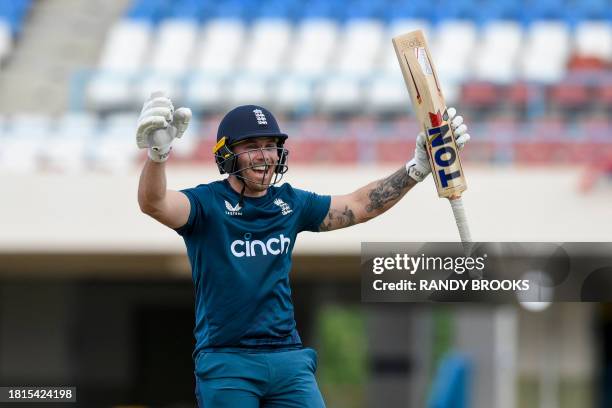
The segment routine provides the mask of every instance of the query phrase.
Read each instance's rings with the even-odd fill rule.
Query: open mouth
[[[252,169],[258,171],[266,171],[267,167],[266,165],[256,165],[258,166],[253,166]]]
[[[267,173],[268,169],[266,165],[257,165],[259,166],[255,166],[251,167],[251,171],[256,175],[259,176],[263,176]]]

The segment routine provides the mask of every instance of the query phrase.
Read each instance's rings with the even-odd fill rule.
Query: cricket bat
[[[423,131],[426,137],[429,160],[439,197],[449,198],[462,242],[472,242],[470,232],[461,197],[467,186],[458,151],[452,132],[444,98],[439,81],[424,34],[420,29],[392,38],[394,47],[416,116],[422,126]]]

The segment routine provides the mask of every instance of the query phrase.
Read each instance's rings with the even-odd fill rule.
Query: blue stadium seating
[[[142,93],[133,90],[147,88],[153,79],[166,78],[159,86],[171,84],[178,100],[186,94],[203,111],[220,109],[234,100],[230,96],[244,78],[254,78],[265,83],[267,97],[287,112],[306,111],[328,112],[327,88],[346,97],[345,92],[338,92],[333,79],[350,84],[359,112],[393,112],[392,103],[403,109],[404,99],[394,99],[389,85],[398,81],[397,61],[389,44],[389,36],[419,28],[423,29],[429,39],[448,103],[453,103],[462,90],[509,88],[517,81],[545,87],[558,83],[573,69],[570,64],[576,57],[597,60],[602,70],[608,70],[612,61],[612,33],[610,0],[344,0],[261,0],[257,3],[247,0],[132,0],[124,21],[119,21],[102,55],[98,77],[114,74],[120,86],[93,86],[90,108],[104,107],[107,96],[119,106],[135,106]],[[14,5],[31,0],[18,0],[14,3],[0,0],[0,14],[14,15]],[[120,52],[106,52],[123,48],[123,44],[130,44],[130,63],[117,63],[125,60]],[[179,65],[162,63],[165,55],[173,55],[167,60],[178,61]],[[474,104],[482,104],[482,95],[478,94]],[[396,101],[389,104],[377,104],[382,99]],[[181,40],[182,47],[175,47],[177,38]],[[484,86],[474,88],[471,83]]]
[[[344,17],[347,19],[370,18],[380,19],[382,16],[384,8],[384,4],[381,2],[366,0],[357,0],[348,4],[344,9]]]
[[[13,35],[18,35],[21,31],[24,19],[31,5],[31,0],[0,0],[0,18],[8,22],[8,23],[11,28]]]
[[[474,20],[481,24],[487,23],[494,20],[518,20],[521,12],[521,9],[516,1],[512,0],[501,0],[497,1],[490,1],[479,4],[479,6],[472,10]]]
[[[127,16],[132,19],[147,21],[151,23],[157,23],[160,19],[168,17],[170,9],[168,0],[134,0],[129,8],[127,12]]]
[[[247,20],[248,14],[248,10],[240,0],[227,0],[219,3],[213,12],[214,17],[219,18],[238,18]]]
[[[295,3],[290,1],[276,0],[268,0],[262,2],[260,6],[254,11],[253,16],[255,18],[279,18],[291,20],[295,20],[295,11],[297,7]]]
[[[168,12],[168,18],[180,19],[189,20],[202,21],[204,16],[204,4],[201,2],[190,0],[180,0],[173,3],[171,7],[169,7]]]
[[[361,18],[379,18],[387,21],[399,18],[415,18],[428,20],[433,24],[448,19],[470,19],[480,24],[495,20],[512,20],[519,21],[527,25],[536,20],[547,19],[562,19],[572,26],[583,19],[612,19],[612,7],[609,0],[539,0],[534,2],[525,0],[355,0],[346,2],[323,0],[309,0],[300,2],[295,0],[265,0],[256,4],[245,0],[221,0],[217,2],[190,0],[133,0],[126,15],[130,18],[150,20],[153,24],[164,18],[183,18],[201,21],[212,17],[229,18],[239,18],[249,21],[256,18],[285,18],[293,21],[305,18],[330,18],[341,22],[346,19]],[[31,0],[2,0],[0,4],[0,16],[4,16],[12,21],[19,21]]]
[[[418,0],[414,1],[401,1],[391,7],[386,7],[384,14],[386,20],[390,20],[406,18],[415,18],[419,19],[432,20],[437,9],[426,2],[422,0]]]
[[[574,3],[574,7],[572,9],[572,14],[566,17],[572,21],[587,20],[587,19],[598,20],[605,19],[612,20],[612,3],[608,0],[581,0]]]
[[[302,9],[297,11],[297,18],[324,18],[339,19],[340,12],[340,8],[338,4],[331,2],[323,0],[310,0],[312,1],[305,2]]]

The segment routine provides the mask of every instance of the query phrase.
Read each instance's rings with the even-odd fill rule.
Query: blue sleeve
[[[194,188],[180,190],[180,192],[186,195],[190,203],[190,213],[187,222],[182,226],[175,229],[175,230],[179,235],[184,236],[191,234],[194,229],[204,224],[207,214],[206,208],[203,203],[207,202],[206,197],[209,193],[209,188],[205,185],[201,185]]]
[[[315,193],[297,189],[293,189],[300,199],[302,206],[300,216],[300,226],[299,231],[304,231],[319,232],[319,227],[329,211],[331,200],[331,196],[327,195],[319,195]]]

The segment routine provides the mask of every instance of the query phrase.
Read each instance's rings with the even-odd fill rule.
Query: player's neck
[[[244,186],[244,197],[262,197],[266,195],[268,189],[260,190],[253,190],[249,188],[248,184],[244,185],[244,180],[243,181],[234,176],[229,176],[228,181],[232,189],[239,194],[240,194]]]

